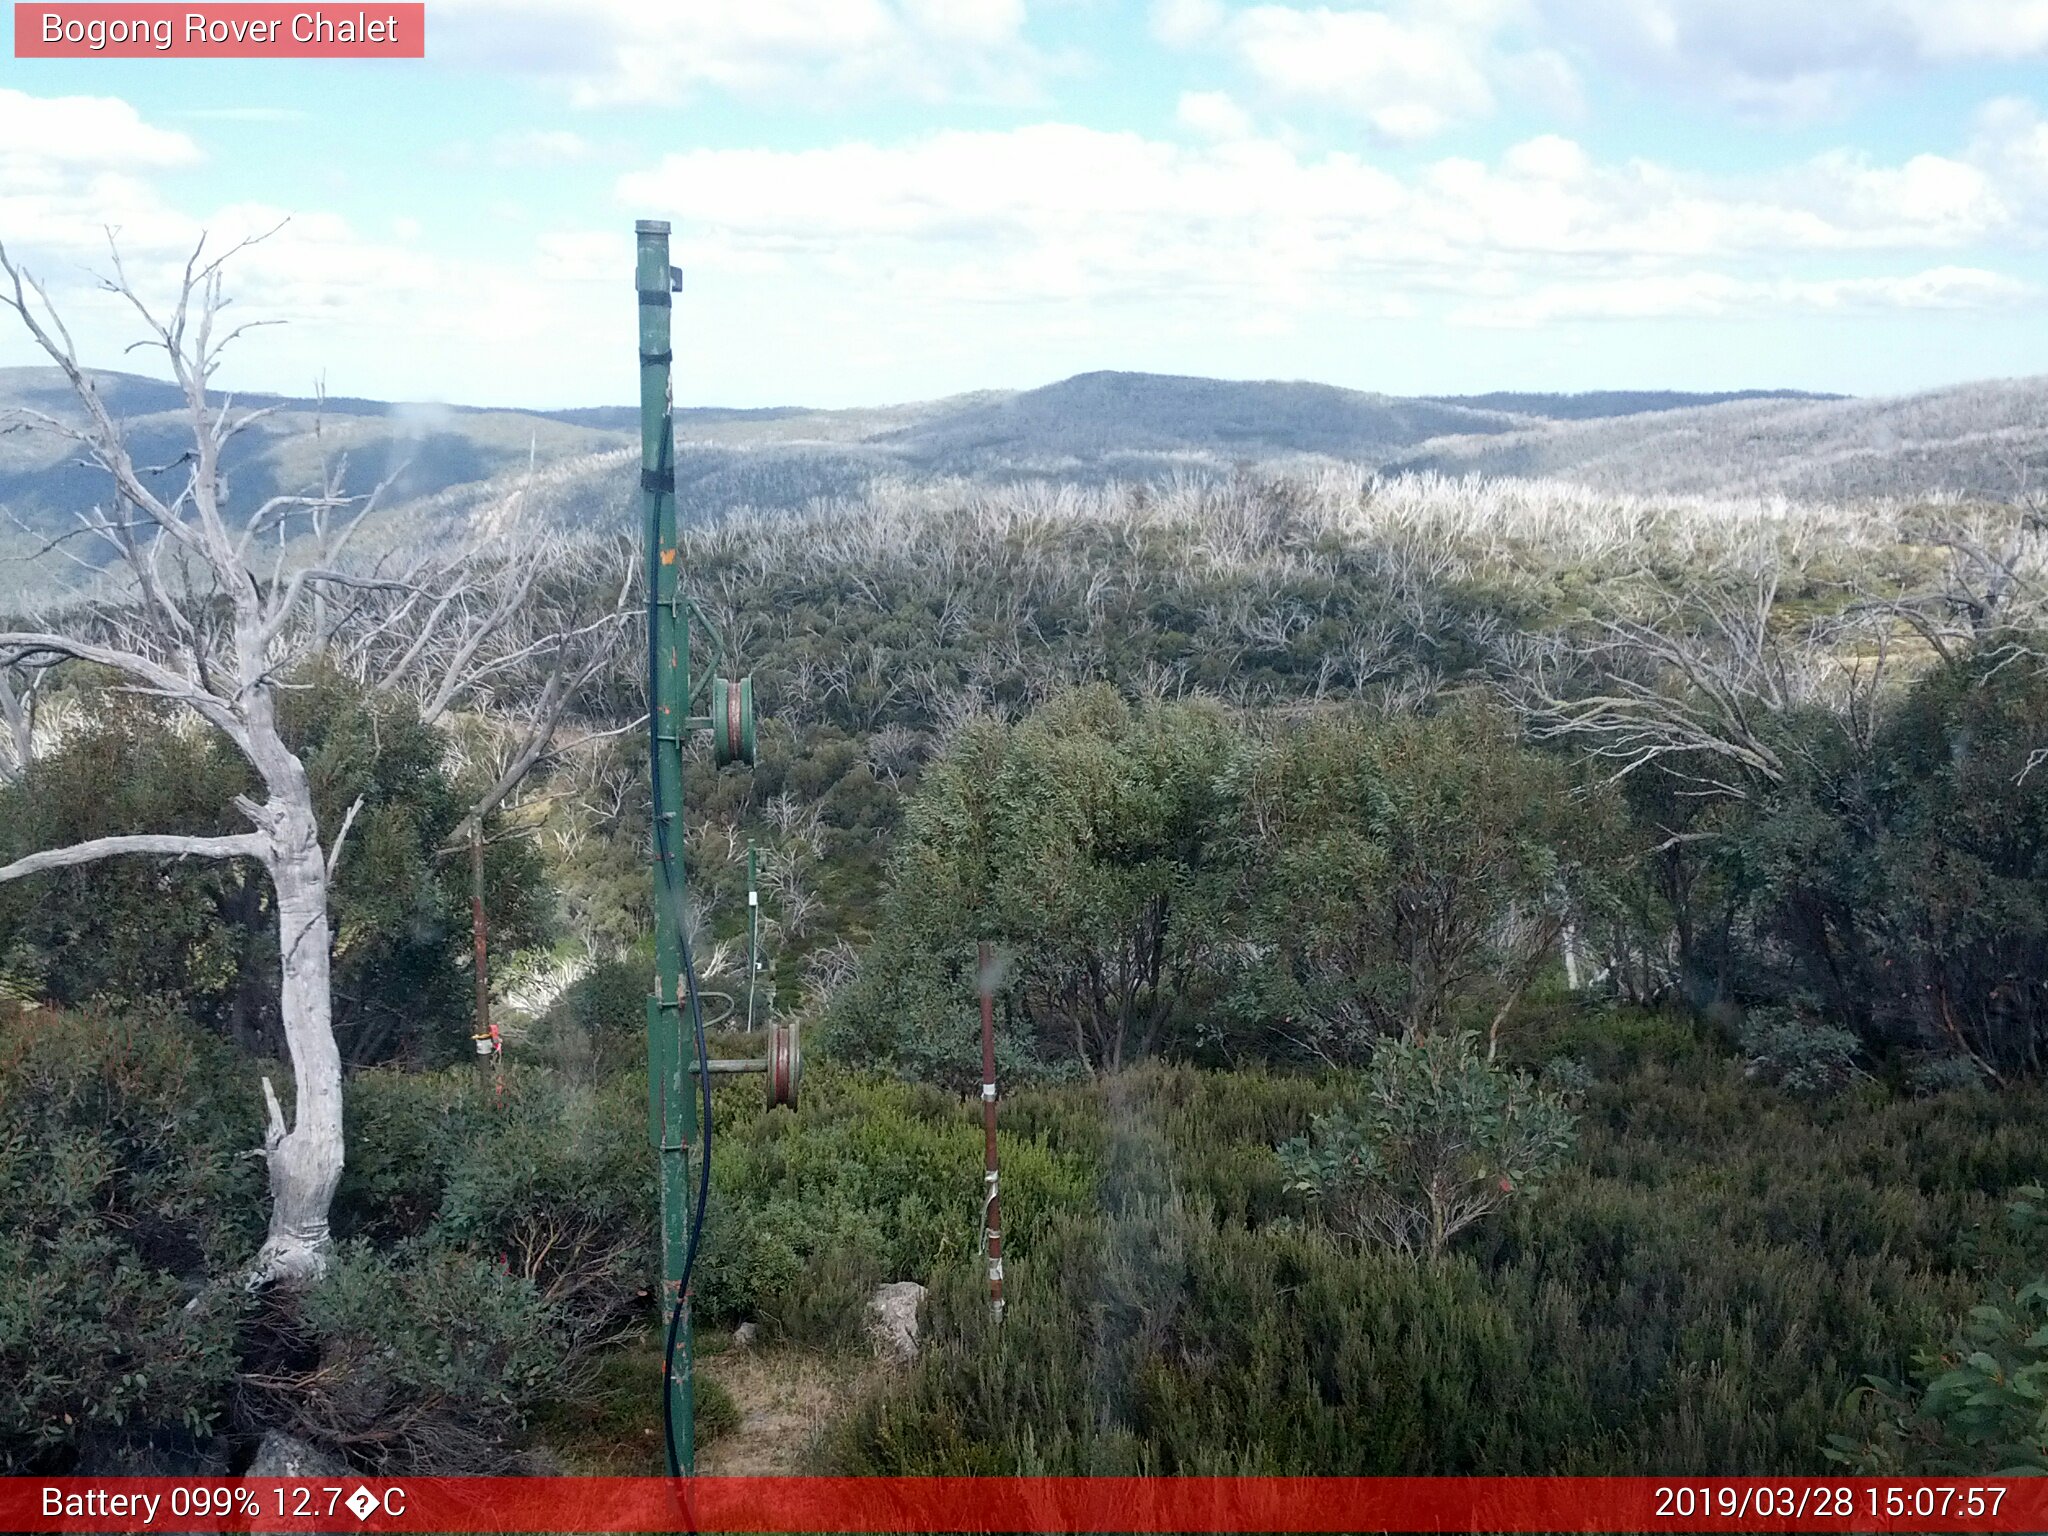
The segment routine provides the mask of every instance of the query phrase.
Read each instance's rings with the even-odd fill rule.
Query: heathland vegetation
[[[1754,1472],[2043,1468],[2043,1064],[2048,1045],[2048,654],[2040,509],[2022,502],[1671,497],[1328,467],[1096,485],[928,486],[692,527],[681,558],[691,594],[755,676],[764,725],[753,770],[690,761],[687,851],[715,1051],[747,1054],[744,868],[759,853],[765,945],[756,1010],[802,1021],[812,1060],[800,1109],[763,1111],[756,1082],[720,1086],[709,1235],[695,1289],[706,1438],[733,1424],[721,1338],[753,1322],[756,1362],[854,1354],[877,1281],[930,1285],[923,1356],[839,1396],[790,1463],[855,1472]],[[359,582],[316,623],[260,576],[255,612],[284,612],[269,729],[303,769],[321,845],[345,1164],[300,1273],[251,1271],[278,1237],[260,1156],[280,1128],[262,1082],[303,1060],[271,853],[219,857],[269,783],[227,722],[123,682],[151,628],[205,657],[235,593],[116,591],[1,633],[0,873],[43,850],[147,834],[205,844],[209,856],[53,864],[0,888],[0,1460],[7,1470],[235,1468],[265,1429],[282,1428],[367,1468],[652,1470],[657,1465],[653,1165],[644,1128],[648,804],[618,555],[594,533],[522,558],[531,526],[505,513],[489,551]],[[975,944],[996,944],[1007,1313],[992,1319],[976,1254],[981,1204]],[[472,1051],[472,895],[489,920],[503,1071]],[[467,665],[407,662],[427,611],[475,642]],[[537,468],[521,516],[572,502],[579,479]]]

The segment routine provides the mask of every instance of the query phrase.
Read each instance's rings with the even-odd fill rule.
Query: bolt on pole
[[[669,264],[669,223],[644,219],[636,224],[643,507],[648,598],[651,772],[655,789],[651,846],[655,892],[655,976],[648,1008],[650,1127],[659,1162],[663,1277],[662,1322],[678,1304],[685,1308],[678,1332],[681,1366],[670,1382],[670,1404],[682,1469],[694,1470],[692,1336],[682,1282],[695,1193],[691,1167],[699,1132],[682,978],[684,738],[689,726],[689,625],[680,585],[671,388],[671,317],[677,273]]]

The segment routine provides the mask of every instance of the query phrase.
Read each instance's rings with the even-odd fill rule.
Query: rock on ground
[[[918,1348],[920,1310],[928,1289],[918,1282],[900,1281],[879,1286],[869,1300],[869,1331],[878,1353],[903,1363],[914,1361]]]
[[[254,1459],[244,1475],[250,1477],[337,1477],[347,1474],[348,1468],[339,1458],[291,1435],[272,1429],[264,1433]]]

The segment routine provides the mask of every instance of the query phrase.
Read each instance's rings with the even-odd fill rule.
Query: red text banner
[[[20,1532],[1069,1532],[2022,1532],[2048,1530],[2048,1479],[1483,1478],[696,1478],[407,1478],[347,1476],[327,1479],[0,1478],[0,1530]]]
[[[20,3],[14,4],[14,53],[17,58],[419,58],[425,57],[425,3],[286,4],[278,3],[125,4],[99,0],[94,3]]]

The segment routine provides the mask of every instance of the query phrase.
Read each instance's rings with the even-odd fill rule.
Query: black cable
[[[674,1358],[702,1233],[709,1192],[712,1127],[711,1075],[694,958],[684,921],[674,859],[662,813],[657,660],[653,641],[660,603],[657,580],[650,568],[649,599],[648,713],[653,824],[662,891],[668,901],[681,954],[681,968],[693,1023],[701,1094],[699,1186],[691,1230],[666,1333],[662,1382],[664,1440],[670,1475],[678,1479],[682,1474],[673,1421]],[[649,538],[650,565],[657,540]]]

